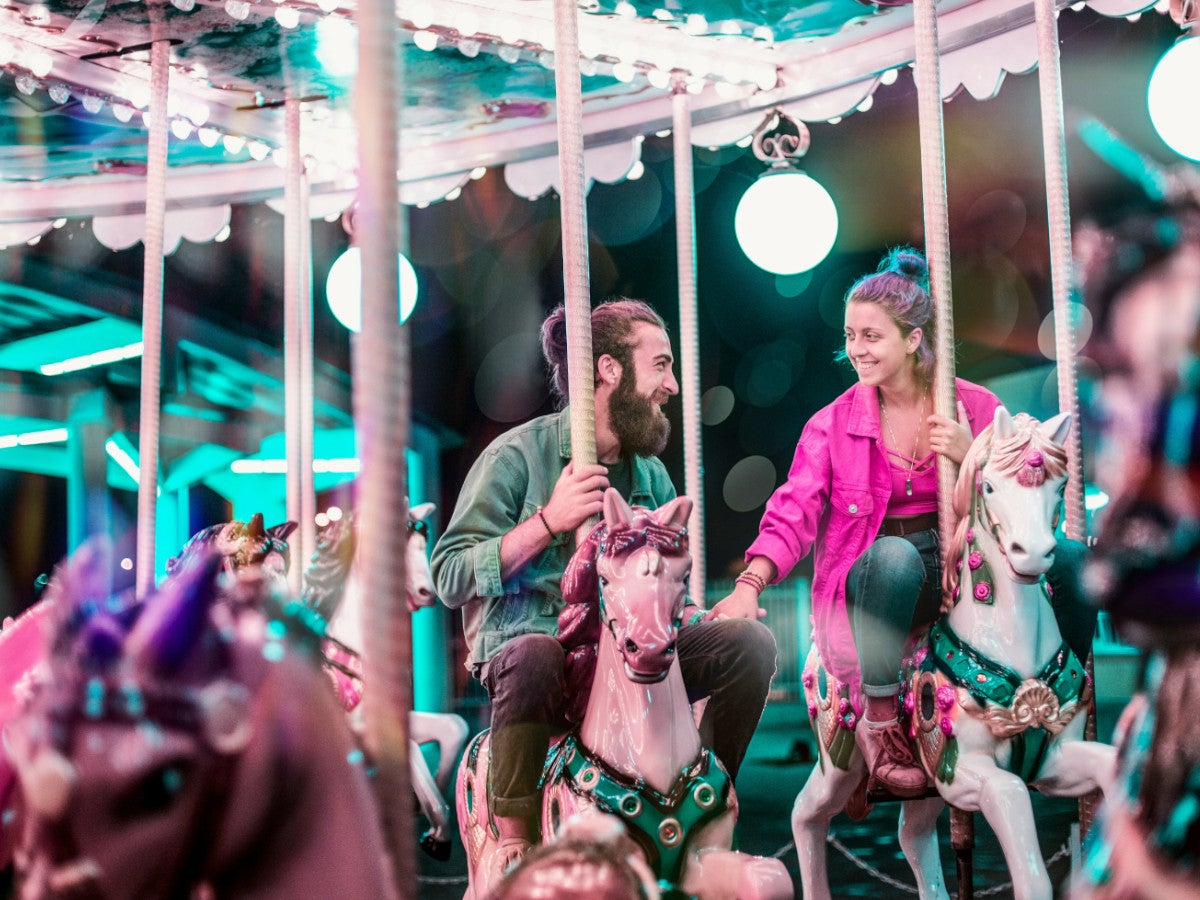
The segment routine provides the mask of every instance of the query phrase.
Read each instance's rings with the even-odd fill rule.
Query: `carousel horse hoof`
[[[438,862],[445,862],[449,860],[451,855],[451,841],[437,836],[434,829],[430,829],[421,836],[420,845],[423,851]]]

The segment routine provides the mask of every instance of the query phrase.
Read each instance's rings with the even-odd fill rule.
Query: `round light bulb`
[[[1191,37],[1178,40],[1159,60],[1150,78],[1147,91],[1147,105],[1151,120],[1160,137],[1172,150],[1189,159],[1200,161],[1200,117],[1195,116],[1195,85],[1200,82],[1200,37]]]
[[[361,250],[357,247],[350,247],[335,261],[328,274],[326,284],[326,295],[331,310],[340,323],[349,330],[356,332],[361,330],[362,313],[361,284]],[[399,254],[399,320],[402,324],[411,314],[417,302],[419,287],[415,271],[411,263],[403,254]]]
[[[735,232],[742,250],[755,265],[774,274],[791,275],[812,269],[828,255],[837,236],[838,224],[837,210],[828,192],[808,175],[793,169],[772,170],[759,177],[740,199],[735,215]]]

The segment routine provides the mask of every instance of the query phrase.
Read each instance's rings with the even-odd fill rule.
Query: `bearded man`
[[[590,517],[601,513],[604,489],[614,486],[629,503],[655,509],[677,495],[658,453],[665,447],[671,427],[661,407],[678,391],[669,339],[662,318],[643,301],[620,299],[601,303],[592,310],[597,465],[577,465],[572,461],[569,408],[516,427],[495,440],[474,463],[466,478],[448,526],[432,552],[431,565],[437,593],[447,607],[464,610],[464,627],[470,652],[467,667],[482,682],[491,700],[490,809],[502,840],[497,866],[508,869],[539,839],[540,779],[552,732],[566,728],[561,718],[565,654],[556,637],[562,607],[561,578],[574,548],[574,531]],[[685,625],[676,644],[683,678],[693,699],[709,696],[700,726],[701,738],[734,778],[763,710],[775,667],[776,647],[771,630],[756,620],[730,618]],[[541,331],[543,350],[561,406],[568,400],[565,310],[561,305],[545,319]],[[684,621],[701,618],[685,612]]]

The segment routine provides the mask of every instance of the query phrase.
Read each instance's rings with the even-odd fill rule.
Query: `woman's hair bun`
[[[928,265],[924,256],[914,248],[905,246],[894,248],[884,257],[879,267],[879,271],[892,271],[919,283],[924,283],[928,278]]]

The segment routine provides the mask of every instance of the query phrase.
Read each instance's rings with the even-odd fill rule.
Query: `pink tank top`
[[[888,457],[892,491],[886,510],[886,517],[905,517],[937,511],[937,479],[935,454],[931,452],[924,459],[918,460],[911,470],[911,495],[908,490],[910,475],[910,457],[885,448]]]

